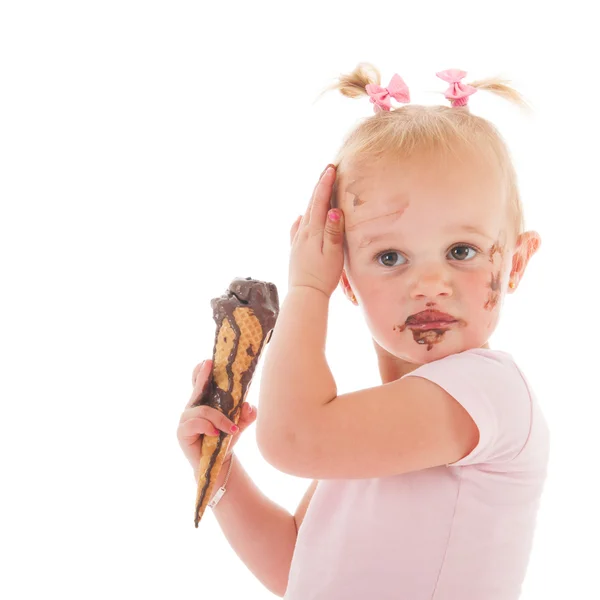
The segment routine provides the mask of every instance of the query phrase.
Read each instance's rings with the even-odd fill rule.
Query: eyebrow
[[[358,248],[361,249],[369,245],[374,242],[393,236],[395,232],[389,231],[384,233],[370,236],[366,236],[362,238],[359,244]],[[491,240],[492,238],[476,226],[468,225],[462,225],[455,229],[462,231],[478,234]],[[449,231],[453,228],[449,227],[444,231]]]

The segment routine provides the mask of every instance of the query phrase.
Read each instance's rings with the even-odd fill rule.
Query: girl
[[[236,461],[229,462],[227,491],[214,511],[237,555],[274,592],[289,600],[354,599],[514,600],[519,597],[527,566],[548,464],[549,430],[534,393],[510,353],[489,348],[488,340],[498,324],[504,295],[515,291],[541,241],[536,231],[525,231],[516,177],[505,143],[491,123],[468,112],[469,96],[484,88],[525,106],[518,93],[499,79],[462,84],[465,72],[453,69],[436,74],[450,84],[445,93],[451,107],[411,105],[407,84],[396,73],[387,88],[381,87],[378,69],[364,62],[333,86],[348,97],[369,96],[375,113],[348,134],[334,162],[322,174],[306,211],[292,226],[288,291],[263,362],[258,411],[242,412],[244,427],[257,418],[257,444],[266,460],[281,471],[314,480],[293,517],[259,493]],[[349,301],[360,308],[372,335],[383,385],[339,396],[326,360],[325,345],[329,298],[339,284]],[[196,431],[212,434],[212,423],[224,431],[231,424],[205,410]],[[199,369],[197,395],[207,379],[210,368]],[[392,109],[390,97],[408,106]]]
[[[398,74],[382,89],[378,69],[364,62],[336,85],[345,96],[368,95],[376,111],[347,137],[333,165],[322,174],[305,213],[293,226],[288,290],[266,355],[261,378],[256,441],[265,459],[283,472],[319,481],[297,538],[286,595],[289,600],[326,599],[517,599],[525,574],[548,463],[549,432],[533,392],[509,352],[490,349],[488,341],[498,323],[505,294],[514,292],[541,240],[535,231],[525,231],[515,173],[504,141],[491,123],[468,112],[468,98],[479,89],[489,89],[521,104],[520,96],[502,81],[490,80],[463,85],[464,71],[450,70],[436,74],[450,84],[445,94],[451,107],[409,105],[391,111],[390,95],[403,104],[410,100],[407,86]],[[383,385],[339,396],[324,354],[329,299],[339,282],[350,301],[360,307],[372,334]]]

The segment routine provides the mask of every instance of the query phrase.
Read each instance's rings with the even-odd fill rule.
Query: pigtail
[[[497,76],[487,78],[468,82],[467,85],[476,88],[477,91],[484,90],[497,95],[521,108],[525,113],[533,113],[532,107],[522,94],[517,91],[511,84],[511,81]],[[470,105],[468,103],[463,106],[456,106],[451,108],[469,112]],[[431,92],[444,97],[445,90],[441,91],[437,90]],[[470,97],[469,101],[477,102]]]
[[[373,64],[366,62],[360,62],[351,73],[346,74],[342,74],[330,85],[325,88],[317,97],[318,100],[325,92],[333,90],[338,90],[342,95],[352,98],[356,98],[368,95],[366,89],[367,84],[381,84],[381,76],[379,71]]]

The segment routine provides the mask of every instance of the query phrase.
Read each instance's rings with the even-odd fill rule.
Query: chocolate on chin
[[[191,406],[207,405],[219,410],[235,423],[239,422],[242,405],[246,396],[257,364],[265,346],[269,341],[279,313],[279,302],[277,289],[274,284],[249,278],[234,278],[225,294],[211,300],[216,329],[211,377],[202,395]],[[213,494],[214,486],[229,446],[231,435],[221,431],[219,436],[204,436],[199,466],[195,516],[196,529]]]

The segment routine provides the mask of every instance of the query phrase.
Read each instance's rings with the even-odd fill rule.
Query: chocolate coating
[[[232,367],[234,358],[238,350],[238,346],[241,334],[232,312],[239,306],[249,306],[261,324],[265,337],[265,345],[270,340],[279,312],[279,302],[277,289],[274,284],[253,279],[249,277],[245,279],[239,278],[234,279],[229,286],[227,292],[221,296],[210,300],[217,332],[226,316],[236,334],[236,338],[227,362],[227,371],[231,389],[225,391],[217,387],[212,379],[207,387],[206,394],[197,401],[194,405],[206,404],[222,411],[228,418],[233,419],[235,409],[239,410],[242,406],[236,407],[232,406],[234,402],[231,395],[233,384],[233,376]],[[254,373],[259,357],[255,356],[249,367],[242,376],[242,389],[247,392],[249,383]],[[215,350],[217,341],[215,336]]]

